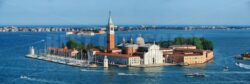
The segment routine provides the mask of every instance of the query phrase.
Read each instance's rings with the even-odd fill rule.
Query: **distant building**
[[[95,54],[97,62],[103,62],[105,56],[107,56],[108,60],[108,63],[111,64],[123,65],[134,66],[140,65],[140,57],[138,56],[133,56],[125,54],[108,53],[100,52],[98,52]]]
[[[190,45],[173,45],[168,48],[177,49],[196,49],[196,46]]]
[[[73,57],[78,56],[76,55],[80,52],[78,50],[74,49],[69,49],[66,47],[62,48],[48,48],[48,52],[51,54],[61,56],[66,56]]]
[[[193,49],[182,49],[184,50],[176,49],[178,50],[173,50],[173,54],[169,54],[164,57],[167,59],[167,62],[180,64],[183,65],[187,65],[202,64],[207,62],[213,59],[213,52],[209,50],[205,50]]]

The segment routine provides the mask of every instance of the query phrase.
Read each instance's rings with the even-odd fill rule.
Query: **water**
[[[250,84],[250,72],[249,68],[250,62],[248,61],[238,61],[245,66],[237,66],[234,57],[235,56],[246,51],[250,50],[250,30],[197,30],[193,31],[173,30],[152,30],[150,31],[140,31],[118,32],[116,34],[116,41],[118,44],[122,37],[126,37],[128,40],[130,37],[134,38],[140,33],[142,34],[146,41],[156,41],[170,39],[179,36],[191,37],[193,36],[204,37],[214,42],[214,47],[215,59],[210,63],[206,65],[202,66],[187,67],[173,66],[164,67],[144,68],[135,68],[131,67],[127,68],[109,67],[108,69],[102,68],[93,69],[85,68],[81,68],[48,62],[44,61],[25,58],[25,55],[28,51],[28,46],[35,46],[36,48],[40,48],[44,47],[44,43],[40,41],[47,38],[48,40],[47,36],[57,36],[55,35],[63,36],[63,33],[0,33],[0,48],[1,46],[0,55],[0,83],[5,83],[32,84],[42,84],[46,83],[59,84],[94,84],[98,83],[117,84],[139,84],[137,83],[146,84],[187,84],[192,83],[203,84],[207,84],[226,83],[233,84],[237,83],[242,84]],[[104,35],[99,35],[95,36],[74,36],[72,37],[66,36],[67,38],[62,40],[75,39],[86,42],[93,43],[100,45],[104,45],[105,39],[106,39]],[[190,72],[204,72],[207,76],[203,78],[188,78],[183,75]],[[225,72],[223,70],[225,66],[229,66],[229,71]],[[60,40],[53,40],[58,42]]]

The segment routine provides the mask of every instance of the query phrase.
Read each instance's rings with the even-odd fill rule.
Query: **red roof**
[[[130,55],[125,54],[121,54],[113,53],[108,53],[100,52],[95,53],[98,55],[107,56],[111,56],[124,57],[128,57],[126,58],[131,57],[135,57]]]
[[[63,52],[67,52],[70,51],[66,48],[48,48],[49,52],[50,51]]]
[[[114,49],[110,49],[113,50],[122,50],[118,48],[112,48]]]
[[[173,53],[175,54],[171,54],[169,55],[176,56],[204,56],[201,54],[187,54],[177,53]]]

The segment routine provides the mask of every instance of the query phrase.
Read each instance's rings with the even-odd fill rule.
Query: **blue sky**
[[[107,24],[108,15],[108,11],[111,10],[114,23],[120,25],[133,24],[146,25],[144,24],[153,25],[250,25],[250,0],[0,0],[0,24],[23,25],[31,24],[34,25],[50,25],[48,24],[65,25],[102,25]]]

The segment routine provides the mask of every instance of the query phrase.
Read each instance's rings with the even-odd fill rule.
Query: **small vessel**
[[[95,64],[91,64],[87,67],[92,68],[96,68],[99,67]]]
[[[20,78],[21,79],[31,79],[29,77],[21,75]]]
[[[205,73],[189,73],[184,75],[187,77],[205,77],[206,76]]]
[[[94,32],[90,31],[86,31],[82,32],[66,32],[66,35],[85,35],[94,36],[96,34]]]
[[[240,55],[235,56],[236,59],[242,59],[242,56]]]
[[[127,65],[118,65],[118,67],[127,67]]]
[[[31,58],[37,58],[37,55],[35,54],[35,50],[33,46],[31,48],[30,46],[29,52],[26,56],[26,57]]]
[[[66,35],[70,35],[77,34],[75,32],[66,32]]]
[[[227,66],[225,67],[224,67],[223,71],[228,71],[229,69],[229,67]]]
[[[81,72],[100,72],[100,70],[96,70],[86,69],[80,69]]]
[[[246,60],[250,60],[250,53],[246,52],[247,53],[244,53],[240,55],[241,57],[241,59]]]
[[[118,73],[118,75],[128,75],[125,73]]]
[[[77,35],[87,35],[94,36],[96,34],[93,32],[78,32]]]

